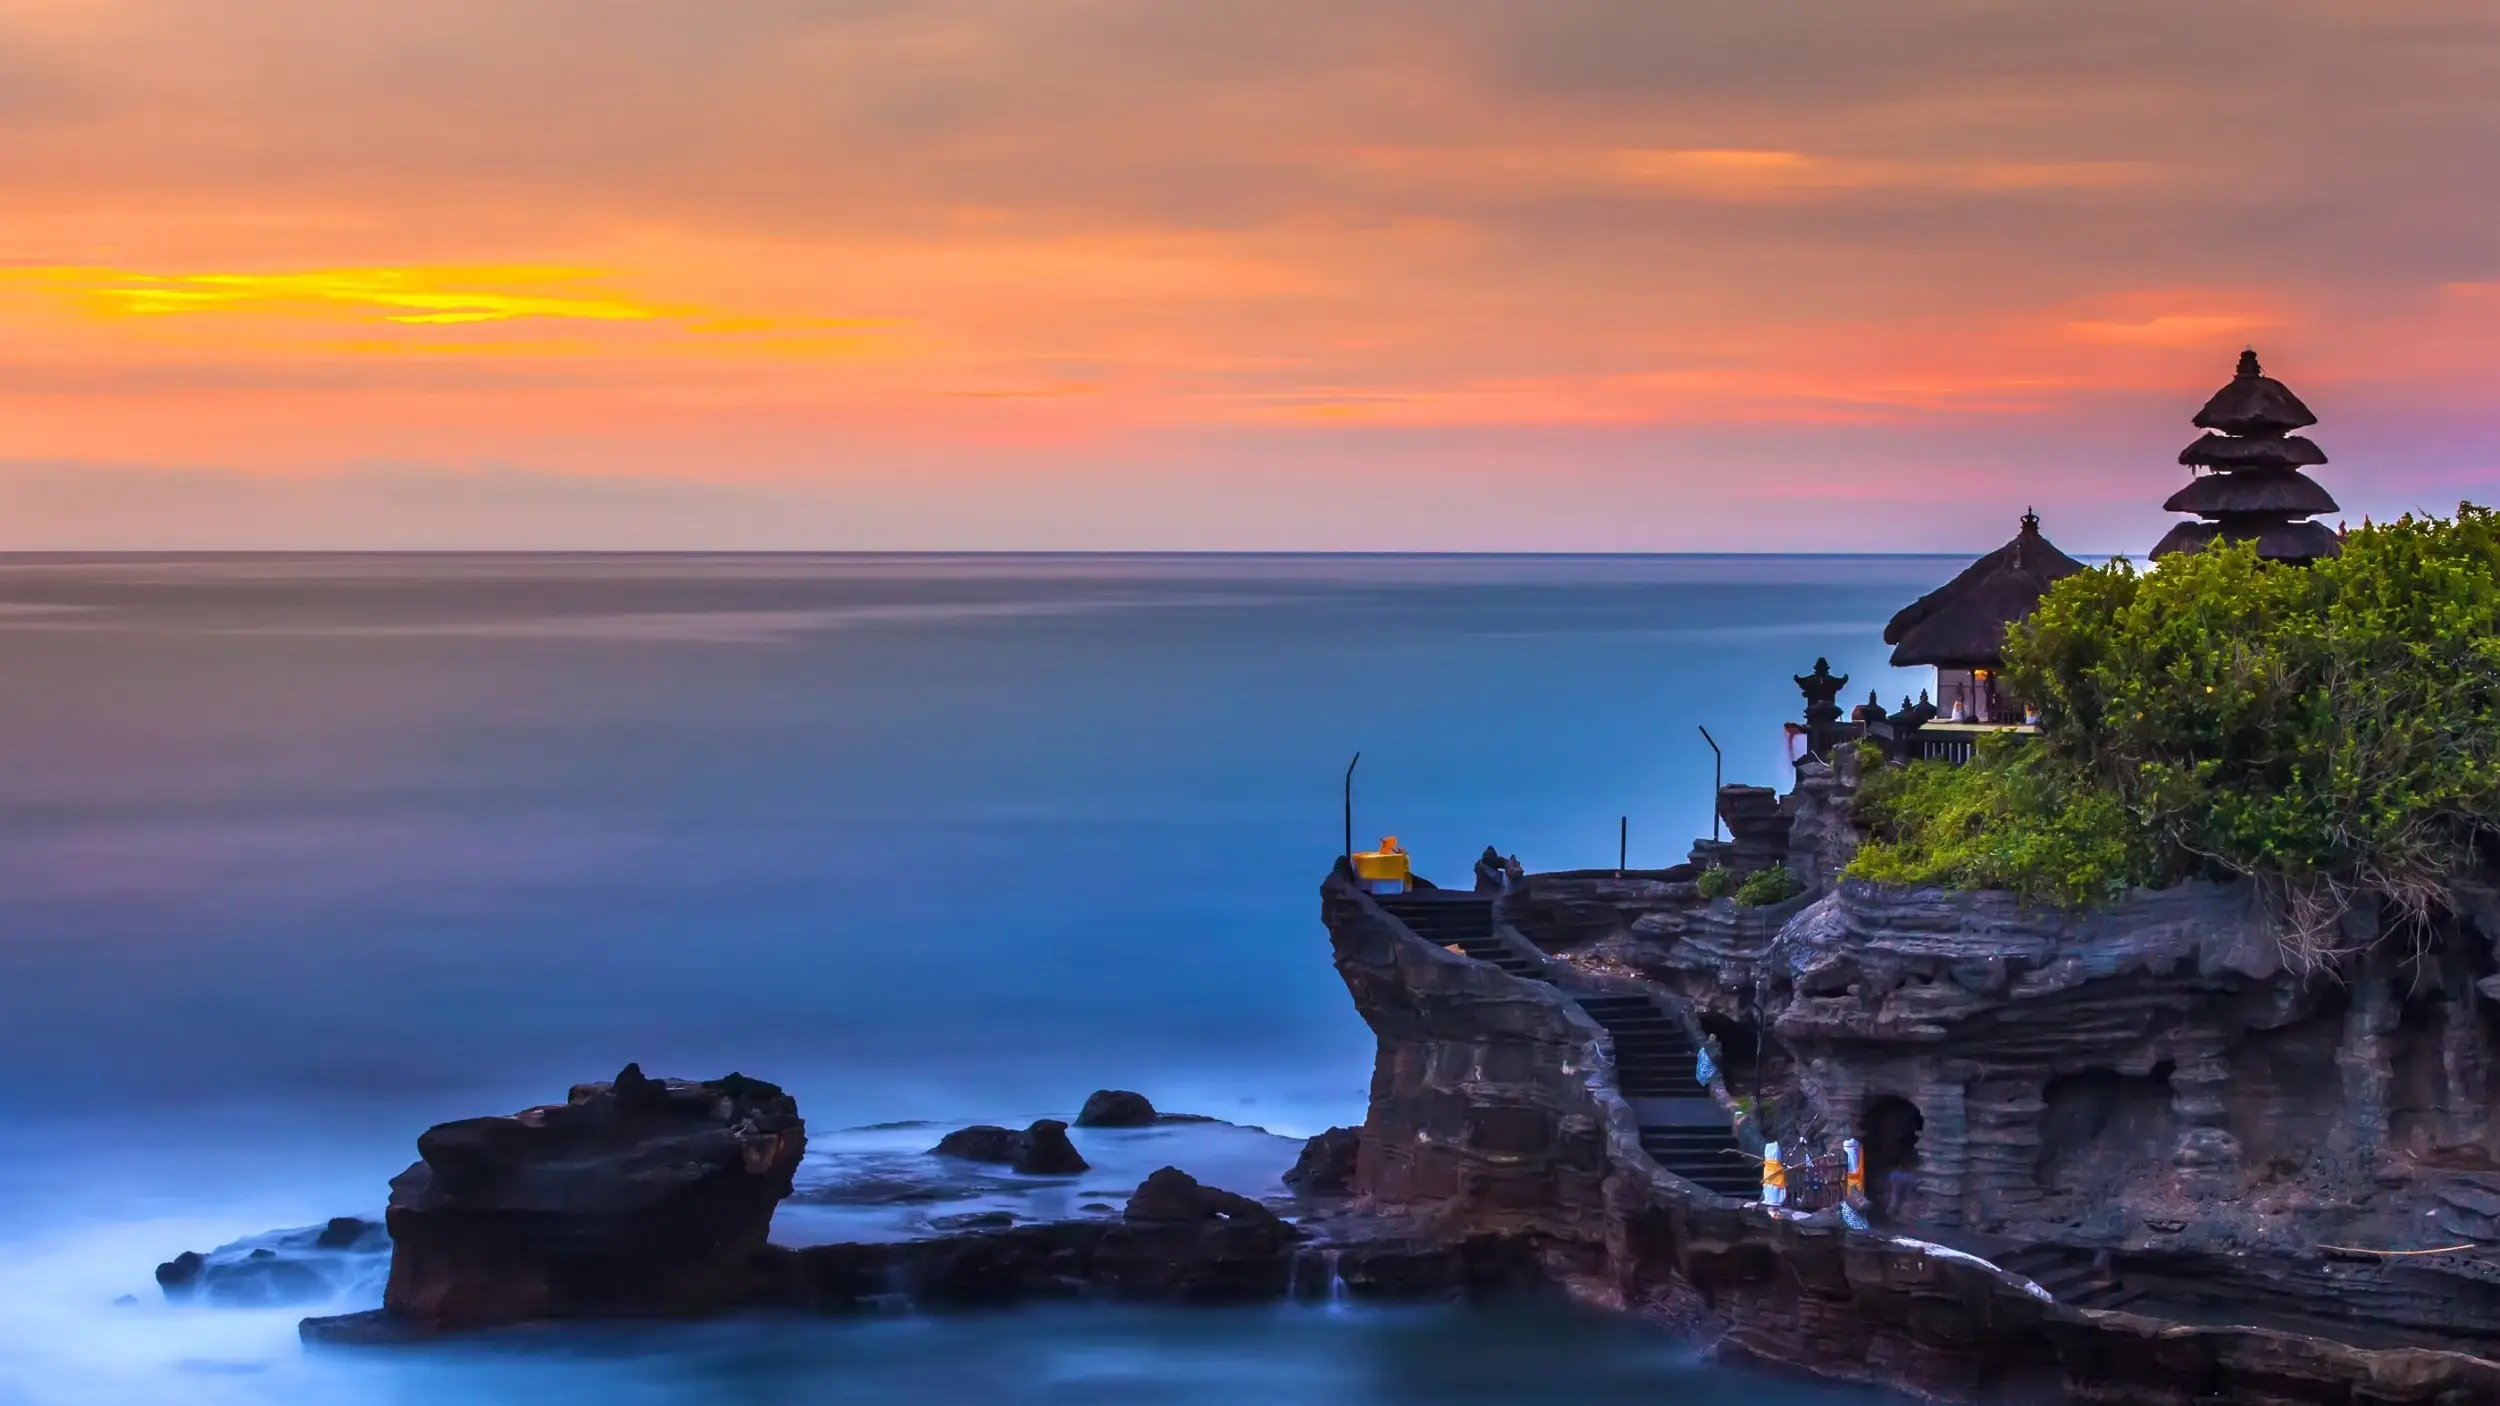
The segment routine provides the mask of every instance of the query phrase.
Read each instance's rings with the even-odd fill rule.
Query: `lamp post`
[[[1351,784],[1355,769],[1361,755],[1358,750],[1350,761],[1344,777],[1344,857],[1347,863],[1351,864],[1353,826],[1353,814]]]
[[[1705,726],[1696,726],[1714,753],[1714,782],[1710,808],[1713,822],[1712,841],[1717,842],[1720,837],[1720,820],[1717,808],[1717,797],[1723,785],[1723,753]]]

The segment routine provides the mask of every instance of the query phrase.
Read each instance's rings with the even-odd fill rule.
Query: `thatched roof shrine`
[[[2195,478],[2165,503],[2166,511],[2194,514],[2205,521],[2177,525],[2153,548],[2153,557],[2200,549],[2217,540],[2253,542],[2260,557],[2301,563],[2340,551],[2335,533],[2309,518],[2339,509],[2332,495],[2300,470],[2328,462],[2325,452],[2315,442],[2288,432],[2317,423],[2315,415],[2282,383],[2264,375],[2254,350],[2242,352],[2233,379],[2210,398],[2193,422],[2208,431],[2179,453],[2181,464],[2213,471]]]
[[[2220,538],[2254,541],[2259,557],[2286,562],[2303,562],[2340,554],[2340,543],[2336,533],[2319,522],[2268,520],[2243,526],[2227,521],[2184,522],[2173,527],[2153,549],[2152,556],[2197,550]]]
[[[2164,511],[2190,513],[2209,518],[2256,513],[2301,517],[2338,510],[2338,505],[2326,489],[2297,471],[2265,474],[2247,473],[2202,475],[2164,502]]]
[[[1893,617],[1882,638],[1896,647],[1890,659],[1895,666],[1931,665],[1958,669],[1999,667],[2007,626],[2028,617],[2052,582],[2084,568],[2040,535],[2038,516],[2027,511],[2015,539],[1977,560],[1946,584],[1918,599]]]
[[[2180,464],[2221,469],[2256,468],[2289,469],[2326,464],[2329,460],[2321,447],[2308,438],[2290,435],[2267,439],[2240,439],[2208,432],[2179,453]]]
[[[2238,437],[2273,437],[2317,423],[2316,417],[2284,383],[2264,375],[2253,348],[2242,352],[2233,379],[2214,394],[2192,420],[2196,426]]]

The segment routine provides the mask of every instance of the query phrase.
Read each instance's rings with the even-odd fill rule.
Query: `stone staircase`
[[[2148,1291],[2129,1285],[2112,1270],[2105,1258],[2076,1247],[2043,1244],[2029,1246],[1997,1256],[1994,1262],[2002,1268],[2030,1279],[2060,1303],[2090,1309],[2114,1309],[2136,1301]]]
[[[1726,1117],[1695,1079],[1697,1049],[1679,1017],[1647,996],[1564,990],[1609,1035],[1614,1051],[1618,1089],[1639,1117],[1641,1146],[1662,1168],[1718,1194],[1752,1200],[1760,1191],[1759,1164],[1742,1153]],[[1549,981],[1542,956],[1497,920],[1493,895],[1444,890],[1423,890],[1377,898],[1380,907],[1419,937],[1526,980]]]
[[[1470,958],[1490,963],[1510,975],[1531,980],[1544,980],[1539,962],[1502,936],[1496,927],[1493,896],[1446,890],[1419,890],[1400,895],[1381,896],[1377,900],[1381,908],[1420,938],[1437,946],[1454,947]]]
[[[1760,1195],[1759,1163],[1743,1155],[1726,1117],[1695,1078],[1698,1051],[1682,1021],[1648,997],[1637,995],[1574,993],[1579,1005],[1610,1034],[1614,1049],[1619,1090],[1641,1116],[1641,1145],[1663,1168],[1720,1194],[1747,1200]]]

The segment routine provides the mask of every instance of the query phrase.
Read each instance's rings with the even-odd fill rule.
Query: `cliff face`
[[[1338,969],[1380,1044],[1358,1155],[1354,1190],[1378,1211],[1461,1218],[1485,1226],[1538,1229],[1566,1243],[1602,1240],[1610,1137],[1638,1138],[1628,1108],[1611,1092],[1611,1062],[1596,1025],[1549,984],[1513,978],[1496,968],[1419,940],[1349,885],[1332,880],[1322,896]]]
[[[1725,1202],[1661,1172],[1641,1150],[1632,1114],[1615,1089],[1609,1039],[1555,989],[1422,941],[1348,885],[1332,881],[1323,900],[1340,970],[1380,1045],[1358,1184],[1377,1209],[1529,1232],[1586,1293],[1695,1327],[1736,1352],[1956,1399],[2038,1390],[2113,1402],[2500,1401],[2500,1276],[2473,1247],[2500,1243],[2500,1180],[2493,1157],[2489,923],[2500,907],[2462,897],[2462,918],[2419,948],[2390,944],[2339,983],[2283,971],[2262,914],[2244,888],[2190,885],[2082,916],[2026,909],[2002,895],[1907,892],[1836,880],[1786,905],[1749,909],[1702,901],[1681,875],[1534,875],[1499,909],[1512,934],[1557,959],[1536,969],[1564,984],[1643,985],[1683,1005],[1720,1040],[1736,1092],[1761,1099],[1774,1134],[1808,1152],[1862,1139],[1880,1219],[1872,1236]],[[2058,1286],[2049,1298],[2022,1276],[1894,1238],[1960,1243]],[[2446,1255],[2361,1255],[2323,1248],[2437,1249]],[[1827,841],[1808,840],[1790,858],[1811,866]]]
[[[1772,1101],[1780,1131],[1809,1140],[1864,1139],[1876,1181],[1909,1173],[1925,1224],[2120,1244],[2155,1234],[2185,1234],[2191,1244],[2280,1249],[2388,1228],[2398,1202],[2477,1241],[2500,1229],[2476,1207],[2500,1191],[2493,1054],[2500,1013],[2482,989],[2494,964],[2481,891],[2459,894],[2460,916],[2418,942],[2392,939],[2336,977],[2284,970],[2265,917],[2248,887],[2193,884],[2079,914],[2027,907],[2002,894],[1907,891],[1845,881],[1821,900],[1749,911],[1656,887],[1648,893],[1578,882],[1551,886],[1519,915],[1571,911],[1575,922],[1543,933],[1589,970],[1640,975],[1688,1002],[1728,1042],[1739,1085]]]

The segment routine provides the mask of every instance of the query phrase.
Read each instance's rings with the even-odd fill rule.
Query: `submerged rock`
[[[370,1292],[381,1276],[382,1254],[389,1244],[378,1222],[343,1216],[321,1226],[280,1231],[237,1241],[208,1252],[186,1251],[157,1266],[154,1274],[167,1300],[199,1302],[222,1307],[271,1307],[319,1302],[350,1291]]]
[[[994,1125],[975,1125],[947,1134],[931,1151],[935,1155],[977,1162],[1007,1164],[1017,1172],[1034,1175],[1075,1175],[1091,1169],[1067,1137],[1067,1123],[1044,1118],[1021,1132]]]
[[[1284,1174],[1283,1180],[1288,1187],[1305,1196],[1345,1196],[1353,1193],[1360,1142],[1359,1130],[1348,1127],[1334,1127],[1307,1140],[1293,1167]]]
[[[765,1242],[775,1204],[788,1195],[806,1138],[795,1101],[773,1085],[734,1074],[708,1083],[651,1079],[630,1063],[612,1082],[576,1085],[567,1103],[437,1125],[417,1139],[421,1160],[394,1180],[387,1222],[395,1247],[385,1298],[387,1314],[429,1328],[480,1326],[533,1319],[596,1315],[673,1315],[725,1307],[743,1294],[746,1269]]]
[[[1100,1089],[1088,1097],[1075,1120],[1075,1126],[1087,1128],[1098,1127],[1130,1128],[1149,1126],[1157,1122],[1157,1111],[1145,1096],[1131,1091]]]

